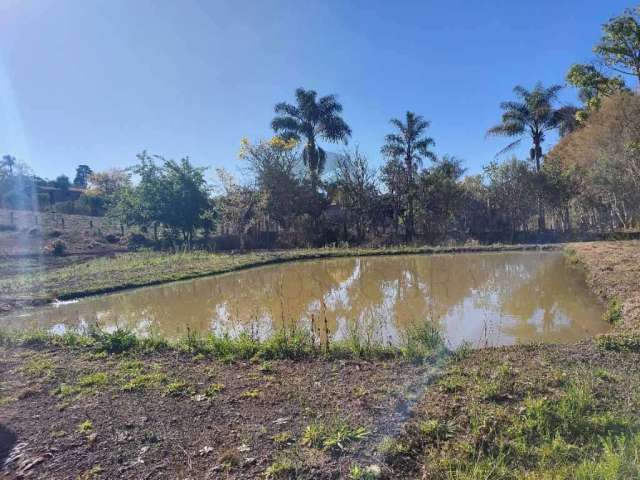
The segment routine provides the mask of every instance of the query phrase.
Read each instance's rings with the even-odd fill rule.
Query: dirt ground
[[[125,250],[118,242],[121,235],[120,227],[113,221],[106,217],[94,217],[79,215],[69,215],[50,212],[38,212],[0,209],[0,261],[3,257],[32,256],[45,254],[53,241],[58,239],[64,241],[69,254],[75,254],[98,255]]]
[[[397,434],[410,406],[407,397],[413,386],[427,378],[429,369],[402,363],[312,360],[308,361],[279,361],[259,364],[200,360],[174,354],[159,354],[135,358],[119,355],[105,357],[71,351],[16,347],[3,349],[0,364],[1,395],[0,424],[5,431],[12,431],[16,438],[3,440],[4,464],[3,474],[8,478],[36,478],[57,479],[80,478],[207,478],[248,479],[261,477],[272,464],[284,463],[294,476],[272,476],[276,478],[345,478],[354,461],[366,465],[381,463],[381,459],[375,448],[383,436]],[[331,448],[303,442],[305,430],[311,424],[336,432],[342,428],[344,438]],[[357,438],[349,439],[348,431],[359,431]]]
[[[576,253],[579,260],[586,269],[588,281],[593,290],[606,300],[616,299],[622,303],[624,322],[616,327],[619,330],[630,331],[640,331],[640,241],[620,241],[618,242],[592,242],[570,244]]]

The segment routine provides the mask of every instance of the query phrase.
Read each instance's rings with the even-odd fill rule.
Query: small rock
[[[239,446],[237,450],[240,452],[247,452],[251,450],[251,449],[248,445],[244,444],[243,444]]]
[[[365,473],[374,478],[380,478],[382,473],[381,470],[380,466],[373,464],[375,465],[370,465],[365,469]]]
[[[210,453],[214,450],[213,447],[209,446],[204,446],[204,447],[200,449],[198,453],[199,453],[200,456],[204,456]]]
[[[198,394],[193,397],[193,399],[197,402],[201,402],[207,399],[206,395],[202,394]]]

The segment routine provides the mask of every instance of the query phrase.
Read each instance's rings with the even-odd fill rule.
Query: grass
[[[215,397],[217,395],[225,388],[225,385],[220,383],[213,383],[208,386],[205,390],[204,395],[209,398]]]
[[[621,333],[612,333],[600,335],[596,337],[596,342],[600,349],[607,351],[634,352],[640,352],[640,333],[634,332],[623,332]]]
[[[609,301],[608,307],[604,314],[604,319],[610,323],[615,324],[621,323],[623,319],[623,308],[622,303],[618,300],[614,298]]]
[[[91,374],[85,375],[79,378],[78,385],[82,388],[90,388],[103,386],[109,384],[109,377],[106,373],[100,372]]]
[[[134,252],[105,257],[39,272],[12,275],[0,280],[0,298],[8,303],[20,301],[38,302],[49,301],[55,298],[62,300],[132,288],[229,272],[246,268],[295,260],[357,256],[364,256],[443,253],[532,249],[536,246],[511,246],[495,245],[490,246],[456,247],[405,246],[389,248],[325,248],[253,252],[238,254],[226,254],[198,251],[177,253],[149,252]]]
[[[498,351],[486,350],[473,353],[472,359],[456,361],[427,393],[424,404],[399,438],[385,438],[378,448],[389,464],[408,476],[420,464],[423,478],[440,479],[487,479],[620,480],[640,477],[640,424],[637,412],[638,405],[625,399],[625,392],[639,381],[637,373],[627,378],[602,367],[569,366],[557,371],[535,353],[523,354],[515,362]],[[522,359],[533,356],[537,357],[523,365]]]
[[[185,382],[180,380],[178,380],[168,384],[166,387],[166,393],[171,396],[177,397],[190,395],[194,392],[191,386]]]
[[[370,433],[363,427],[354,427],[343,421],[339,420],[335,420],[329,423],[324,423],[316,422],[307,426],[302,437],[301,444],[304,446],[326,450],[339,451],[343,450],[351,443],[357,442],[367,437]]]
[[[295,460],[286,455],[280,455],[265,471],[265,476],[267,479],[278,480],[288,480],[297,478],[298,465]]]
[[[161,372],[145,373],[136,372],[131,376],[127,378],[122,386],[122,391],[136,391],[154,388],[158,388],[167,383],[167,375]]]
[[[53,362],[48,358],[42,356],[36,355],[28,360],[26,364],[23,368],[24,373],[32,377],[46,377],[51,375],[54,368]]]
[[[0,330],[0,344],[30,346],[54,346],[79,350],[87,350],[98,356],[123,354],[174,351],[185,353],[198,360],[213,358],[224,361],[245,360],[261,361],[259,369],[262,373],[274,373],[270,361],[278,359],[298,360],[323,356],[333,359],[357,358],[362,359],[403,359],[419,363],[449,352],[445,349],[442,337],[430,322],[423,322],[410,329],[405,345],[396,347],[385,344],[368,344],[365,349],[360,343],[350,340],[321,345],[309,331],[296,328],[278,330],[269,338],[262,340],[243,332],[237,336],[208,334],[204,335],[188,330],[186,336],[173,341],[158,337],[139,337],[129,330],[119,329],[108,332],[95,327],[90,328],[86,334],[68,331],[62,336],[43,331],[31,331],[21,332]],[[135,364],[121,364],[121,369],[135,369]]]

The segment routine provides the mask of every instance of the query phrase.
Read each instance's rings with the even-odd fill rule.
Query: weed
[[[271,437],[273,441],[277,444],[285,444],[290,443],[293,439],[293,434],[289,431],[284,431],[276,434]]]
[[[164,373],[156,372],[158,373],[141,374],[137,374],[126,381],[122,388],[125,391],[143,390],[149,388],[155,388],[167,382],[167,378]]]
[[[303,435],[301,443],[305,446],[316,448],[322,448],[325,450],[344,450],[348,444],[362,440],[368,436],[369,432],[363,427],[352,427],[345,422],[341,421],[334,421],[331,425],[327,425],[316,423],[307,426]]]
[[[364,468],[357,464],[355,464],[350,467],[348,475],[348,480],[375,480],[381,477],[381,472],[380,468],[376,465],[371,465],[368,467]]]
[[[610,300],[607,309],[603,315],[603,319],[609,323],[616,324],[622,322],[623,318],[623,307],[621,302],[614,298]]]
[[[81,433],[86,433],[92,430],[93,430],[93,425],[91,421],[90,420],[86,420],[81,423],[78,426],[77,430]]]
[[[53,394],[64,398],[69,397],[80,394],[83,390],[77,386],[74,386],[66,384],[60,384],[54,389]]]
[[[102,372],[98,372],[80,377],[78,381],[78,385],[82,388],[88,388],[97,387],[105,385],[109,382],[109,378],[107,374]]]
[[[34,377],[46,377],[51,375],[54,367],[53,361],[45,357],[35,356],[28,360],[28,361],[22,370],[28,375]]]
[[[573,248],[569,247],[565,248],[563,253],[564,253],[565,260],[571,265],[578,265],[580,262],[576,250]]]
[[[209,385],[206,389],[204,393],[205,395],[206,396],[210,398],[215,396],[222,391],[225,387],[225,385],[220,383],[214,383]]]
[[[275,372],[275,368],[273,366],[272,362],[268,361],[263,361],[265,362],[262,362],[258,368],[258,369],[261,373],[268,374],[273,373]]]
[[[119,371],[126,374],[137,373],[141,371],[143,367],[143,363],[138,360],[124,360],[119,363],[118,367]]]
[[[358,386],[354,388],[353,393],[355,397],[362,398],[367,396],[370,394],[369,390],[368,390],[362,386]]]
[[[297,470],[296,462],[289,457],[283,455],[275,460],[265,471],[265,475],[267,479],[278,480],[292,480],[297,478]]]
[[[320,424],[314,423],[307,426],[303,434],[301,441],[302,445],[313,448],[321,448],[324,438],[324,427]]]
[[[441,385],[444,390],[449,393],[459,392],[459,391],[463,390],[466,383],[464,378],[457,374],[451,374],[445,376],[439,380],[438,384]]]
[[[415,362],[422,362],[444,347],[444,341],[441,333],[430,321],[420,322],[412,326],[408,329],[405,344],[403,348],[403,354],[409,359]]]
[[[128,330],[118,328],[112,332],[108,332],[102,331],[98,326],[94,326],[89,329],[89,335],[93,340],[96,351],[103,351],[109,353],[121,353],[136,348],[139,344],[138,339],[134,333]]]
[[[394,438],[389,436],[385,436],[380,442],[377,447],[378,452],[383,455],[391,457],[403,455],[409,452],[410,448],[408,444],[399,439]]]
[[[243,392],[241,395],[242,398],[255,398],[259,397],[261,393],[260,390],[256,389],[251,389]]]
[[[630,333],[610,333],[596,336],[596,342],[599,348],[603,350],[630,352],[640,352],[640,334],[632,332]]]
[[[85,472],[85,473],[78,477],[79,480],[90,480],[99,478],[103,472],[103,468],[99,465],[95,465]]]
[[[193,389],[185,382],[179,380],[168,384],[166,388],[166,394],[176,397],[188,395],[193,394]]]

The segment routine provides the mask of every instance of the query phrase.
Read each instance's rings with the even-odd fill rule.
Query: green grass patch
[[[640,333],[632,332],[628,333],[611,333],[599,335],[596,338],[596,343],[601,350],[617,351],[622,352],[640,352]]]
[[[343,421],[339,420],[335,420],[329,423],[316,422],[307,426],[304,432],[301,440],[301,444],[306,447],[315,448],[326,450],[334,450],[338,451],[346,449],[349,444],[363,440],[370,434],[364,427],[354,427]]]
[[[162,387],[162,386],[168,382],[166,374],[161,372],[145,373],[140,373],[138,372],[126,378],[122,386],[122,391],[135,391]]]
[[[52,375],[54,369],[54,365],[52,361],[48,358],[40,355],[35,355],[28,360],[22,369],[23,372],[29,376],[38,378],[47,377]]]
[[[608,322],[613,324],[617,324],[622,322],[623,318],[623,307],[621,302],[616,299],[613,299],[609,301],[607,309],[603,315],[603,319]]]
[[[410,421],[399,438],[386,438],[377,448],[398,472],[417,464],[422,465],[424,477],[438,480],[487,478],[496,479],[620,480],[638,477],[640,465],[640,422],[633,406],[620,397],[630,384],[637,384],[638,375],[626,379],[602,367],[564,369],[561,375],[554,369],[542,363],[532,370],[530,365],[517,368],[509,361],[500,362],[500,357],[488,351],[486,356],[492,360],[470,360],[460,365],[450,366],[448,373],[439,379],[433,387],[433,393],[443,405],[427,405],[426,411]],[[476,354],[473,358],[482,359],[484,354]],[[448,408],[449,400],[457,406]],[[434,411],[429,417],[427,411]]]
[[[165,390],[168,395],[176,397],[187,396],[193,394],[193,389],[190,385],[183,381],[179,380],[167,384]]]

